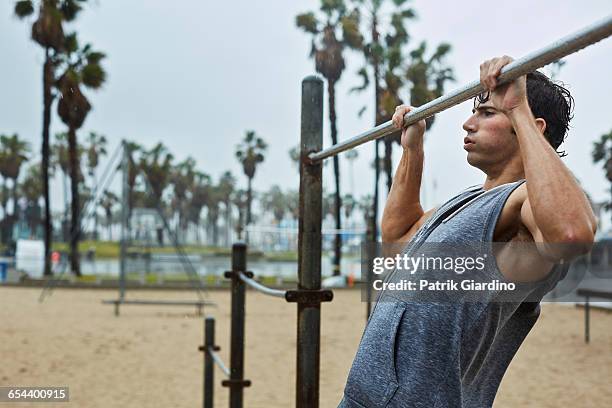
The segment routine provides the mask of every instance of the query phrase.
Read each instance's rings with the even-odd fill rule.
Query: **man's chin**
[[[482,169],[483,161],[478,156],[478,155],[473,152],[468,152],[466,159],[468,164],[475,168]]]

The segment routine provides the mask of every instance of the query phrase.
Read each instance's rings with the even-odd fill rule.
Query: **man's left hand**
[[[490,99],[495,108],[507,114],[519,106],[527,104],[526,81],[526,77],[522,76],[512,82],[499,86],[498,82],[498,78],[503,67],[513,61],[512,57],[506,56],[491,59],[484,62],[480,65],[480,80],[485,90],[490,91]]]

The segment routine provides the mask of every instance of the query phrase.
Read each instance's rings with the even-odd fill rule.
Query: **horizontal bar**
[[[604,39],[612,35],[612,15],[583,29],[554,42],[550,45],[514,61],[503,68],[497,83],[506,83],[542,67]],[[464,86],[414,109],[403,118],[405,126],[410,125],[472,98],[483,92],[484,88],[478,80]],[[310,153],[308,157],[313,162],[320,161],[373,140],[381,138],[390,134],[397,130],[390,120],[356,136],[348,139],[321,151]]]
[[[217,354],[212,348],[212,346],[208,346],[207,351],[212,358],[213,360],[229,379],[230,376],[230,371],[226,366],[221,359]]]
[[[241,272],[239,272],[239,278],[245,283],[250,286],[254,289],[264,294],[271,296],[285,298],[286,290],[281,290],[269,288],[250,278],[245,275]]]

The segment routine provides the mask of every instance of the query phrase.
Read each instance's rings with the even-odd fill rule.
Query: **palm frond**
[[[360,76],[362,80],[362,84],[359,86],[352,87],[349,91],[349,93],[357,92],[361,92],[367,89],[369,85],[369,78],[366,67],[363,67],[356,73]]]
[[[75,0],[63,0],[60,5],[60,11],[62,12],[64,20],[69,22],[74,20],[78,14],[82,10],[82,6]]]
[[[14,10],[16,16],[20,18],[23,18],[28,16],[32,14],[34,10],[33,5],[31,0],[20,0],[15,3]]]
[[[82,82],[85,86],[92,89],[96,89],[100,88],[106,79],[106,73],[100,64],[96,63],[87,63],[83,68],[81,72],[81,76]]]
[[[318,27],[319,23],[313,12],[306,13],[300,14],[296,16],[296,26],[301,29],[312,34],[317,34],[319,31]]]

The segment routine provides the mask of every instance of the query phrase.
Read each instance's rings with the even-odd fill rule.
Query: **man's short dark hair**
[[[544,133],[548,141],[561,157],[566,155],[565,151],[559,151],[558,149],[565,139],[569,128],[569,123],[573,116],[574,99],[568,90],[562,84],[554,82],[544,74],[538,71],[527,74],[527,97],[529,105],[534,117],[544,119],[546,123],[546,128]]]
[[[569,91],[562,84],[554,82],[544,74],[538,71],[527,74],[527,97],[529,105],[534,117],[544,119],[546,123],[545,136],[552,147],[556,150],[560,157],[566,156],[566,152],[557,150],[565,139],[573,114],[574,100]],[[486,102],[489,98],[489,92],[485,92],[475,97],[474,106]]]

